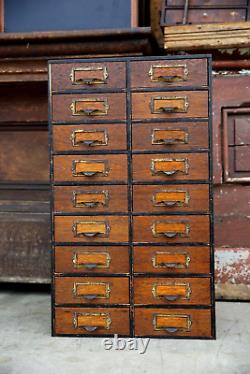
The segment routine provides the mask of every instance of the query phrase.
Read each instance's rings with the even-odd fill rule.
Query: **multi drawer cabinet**
[[[123,336],[158,337],[215,338],[213,275],[213,239],[210,96],[210,56],[195,56],[95,59],[51,61],[49,65],[50,99],[50,132],[51,154],[53,285],[52,294],[52,315],[53,335],[92,336],[110,336],[117,334]]]

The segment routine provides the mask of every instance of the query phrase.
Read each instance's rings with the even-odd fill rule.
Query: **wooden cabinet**
[[[210,60],[208,56],[131,58],[54,61],[50,63],[51,101],[50,117],[51,139],[51,180],[53,201],[52,212],[53,288],[53,335],[101,336],[117,334],[128,336],[215,338],[213,272],[213,226],[212,203],[211,149],[210,88],[210,77],[207,73]]]

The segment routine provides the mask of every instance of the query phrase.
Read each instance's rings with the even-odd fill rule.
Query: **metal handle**
[[[161,172],[165,174],[167,176],[171,176],[177,173],[179,171],[175,169],[171,169],[173,170],[162,170]]]
[[[163,76],[165,75],[161,75],[157,77],[159,81],[168,82],[172,82],[177,79],[180,78],[178,75],[171,75],[173,76],[169,75],[169,76],[167,75]]]
[[[98,326],[81,326],[82,328],[89,332],[92,332],[98,329]]]
[[[171,327],[166,327],[162,329],[169,333],[175,333],[179,331],[180,329],[179,328]]]
[[[78,142],[80,143],[87,146],[93,146],[91,145],[95,143],[95,140],[82,140]]]
[[[160,112],[167,113],[172,113],[178,111],[178,107],[160,107],[159,110]]]
[[[93,269],[97,268],[97,264],[95,263],[86,263],[82,265],[84,266],[82,267],[85,267],[87,269]]]
[[[94,113],[99,113],[99,110],[97,109],[85,108],[87,109],[82,109],[78,111],[78,113],[87,115],[88,116],[96,114]]]
[[[100,234],[103,234],[100,232],[83,232],[82,235],[84,235],[86,237],[94,237]]]
[[[179,299],[180,297],[181,299],[181,295],[166,295],[162,296],[164,298],[168,301],[175,301]]]
[[[81,171],[83,172],[79,172],[79,174],[89,177],[93,176],[99,173],[98,171]]]
[[[97,294],[85,294],[87,295],[83,295],[82,297],[87,300],[93,300],[99,297],[98,296]]]
[[[178,263],[163,263],[162,262],[161,267],[170,268],[178,268],[179,263],[178,265]]]
[[[86,202],[82,202],[82,205],[86,206],[88,208],[93,208],[99,205],[99,202],[97,201],[84,201]]]
[[[178,233],[176,232],[162,232],[162,236],[163,235],[169,238],[173,238],[177,236]]]
[[[177,201],[162,201],[161,203],[168,207],[173,207],[179,202]]]
[[[80,79],[76,79],[75,82],[79,84],[82,83],[80,84],[93,85],[99,83],[100,83],[100,79],[94,78],[88,78],[84,79],[82,78],[78,78]],[[104,84],[104,81],[103,82]]]

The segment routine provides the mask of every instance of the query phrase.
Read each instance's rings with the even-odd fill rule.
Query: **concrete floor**
[[[21,292],[2,290],[0,296],[0,374],[68,374],[99,373],[106,374],[135,373],[198,374],[203,373],[210,374],[250,374],[250,303],[217,302],[217,341],[186,340],[151,340],[145,354],[141,354],[137,351],[125,350],[104,350],[102,338],[50,338],[50,298],[49,293]]]

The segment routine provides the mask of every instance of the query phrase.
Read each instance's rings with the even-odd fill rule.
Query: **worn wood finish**
[[[143,273],[175,274],[196,273],[210,273],[210,247],[191,247],[187,245],[183,247],[170,246],[158,247],[151,246],[147,247],[135,246],[133,248],[133,256],[134,272]]]
[[[89,125],[83,124],[81,125],[62,125],[53,126],[53,146],[54,152],[77,151],[91,152],[94,151],[125,150],[127,149],[127,143],[126,124],[99,125],[93,124]]]
[[[127,186],[114,186],[110,185],[98,186],[93,186],[90,185],[86,186],[58,186],[54,187],[54,212],[62,212],[87,214],[95,212],[128,212],[128,205]]]
[[[211,318],[211,310],[188,309],[184,309],[150,308],[141,308],[135,307],[135,336],[163,336],[171,338],[175,336],[194,337],[212,337]],[[188,316],[191,321],[191,326],[189,331],[180,331],[183,326],[177,323],[176,317]],[[165,316],[166,322],[159,325],[155,328],[153,322],[156,316]],[[168,332],[165,328],[169,326],[178,329],[174,332]],[[170,321],[168,316],[172,317]],[[158,326],[159,330],[157,328]]]
[[[133,182],[146,181],[153,183],[156,181],[162,181],[166,182],[170,180],[204,180],[208,179],[208,172],[207,165],[208,159],[206,153],[196,153],[190,154],[186,153],[171,153],[169,154],[137,155],[133,155]],[[185,172],[180,169],[178,165],[176,165],[175,160],[180,160],[186,163],[186,170]],[[157,161],[160,169],[155,171],[159,172],[152,172],[152,163],[155,160],[163,160],[161,165],[161,161]],[[161,169],[167,171],[167,169],[174,174],[164,174]],[[173,161],[173,164],[170,163]]]
[[[213,9],[219,7],[233,7],[236,5],[240,7],[242,6],[246,6],[247,4],[247,0],[189,0],[189,7],[199,7],[204,8],[209,7],[213,7]],[[185,0],[166,0],[165,3],[166,6],[177,7],[183,7],[185,2]]]
[[[69,308],[55,307],[55,329],[54,334],[65,335],[71,334],[74,335],[82,334],[85,335],[108,335],[113,336],[114,334],[125,335],[129,335],[130,331],[129,312],[129,308],[88,308],[84,307],[80,308]],[[96,330],[92,331],[87,330],[81,325],[75,326],[74,323],[76,316],[86,316],[86,314],[92,316],[92,321],[91,325],[96,326],[98,319],[98,315],[103,314],[105,319],[110,319],[109,329],[102,326],[97,326]]]
[[[123,277],[83,277],[55,277],[55,304],[60,304],[129,304],[129,278]]]
[[[137,123],[133,124],[132,133],[133,151],[165,151],[186,150],[198,148],[207,149],[208,147],[208,128],[206,122],[182,122],[176,123],[153,123],[145,124]]]
[[[192,242],[209,243],[210,240],[209,235],[209,217],[200,215],[194,216],[165,216],[135,216],[133,219],[133,238],[134,242],[165,243],[185,243]],[[164,232],[169,233],[169,237],[163,234]]]
[[[143,304],[172,305],[170,304],[181,305],[211,305],[210,284],[210,278],[158,278],[134,278],[134,301],[135,305]]]
[[[194,185],[177,185],[171,186],[167,185],[163,186],[155,185],[145,186],[133,185],[133,210],[138,213],[147,212],[159,212],[163,213],[183,211],[187,212],[198,211],[209,212],[209,186],[202,184],[203,185],[196,184]]]
[[[124,246],[86,246],[68,247],[56,246],[54,250],[55,254],[55,273],[73,273],[77,274],[90,273],[129,273],[129,258],[128,247]]]
[[[87,182],[89,185],[93,182],[99,182],[104,183],[110,181],[117,181],[121,182],[126,183],[127,179],[127,155],[71,155],[63,156],[59,155],[54,157],[54,181],[57,182],[69,181],[76,182]],[[74,161],[87,161],[85,168],[87,172],[92,170],[95,166],[101,169],[95,170],[97,172],[95,175],[82,175],[74,176],[72,170]],[[100,170],[99,174],[98,170]]]

